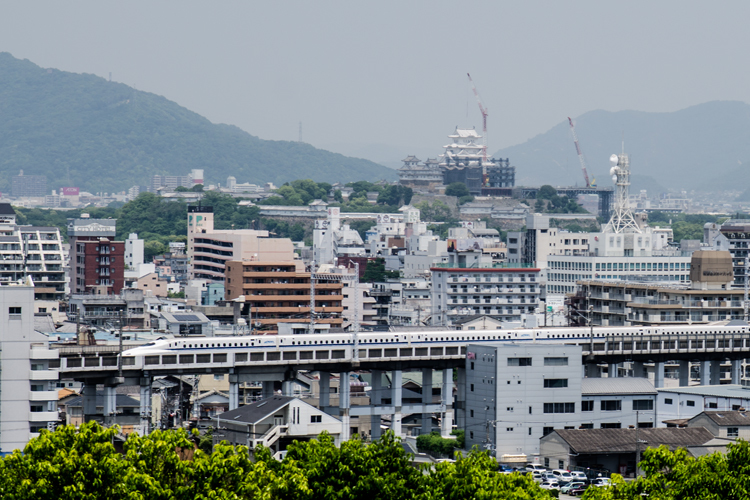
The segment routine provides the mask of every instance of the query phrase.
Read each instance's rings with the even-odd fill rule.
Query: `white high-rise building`
[[[144,263],[144,240],[138,238],[137,233],[130,233],[125,242],[125,264],[131,269],[136,269],[139,265]]]
[[[57,388],[58,372],[51,366],[59,366],[58,352],[49,348],[48,337],[34,330],[34,287],[22,285],[0,286],[0,452],[8,452],[23,448],[31,438],[36,437],[41,429],[53,429],[58,419],[57,404]]]

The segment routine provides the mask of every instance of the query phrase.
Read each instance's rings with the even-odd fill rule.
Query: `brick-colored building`
[[[254,329],[276,334],[278,330],[277,324],[282,322],[293,323],[310,322],[310,272],[305,272],[301,261],[227,261],[226,265],[225,298],[230,301],[244,295],[245,302],[241,312],[242,317],[251,320]],[[317,279],[315,285],[315,309],[316,323],[329,324],[333,327],[341,327],[343,322],[342,314],[343,284],[338,280]]]
[[[107,286],[107,294],[118,295],[124,286],[125,242],[121,241],[114,241],[116,230],[116,220],[112,219],[69,219],[68,228],[68,235],[70,239],[70,258],[71,278],[70,287],[72,293],[87,293],[94,287]]]

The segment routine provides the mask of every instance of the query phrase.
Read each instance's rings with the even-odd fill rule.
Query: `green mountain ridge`
[[[204,168],[206,183],[225,183],[228,176],[233,175],[240,182],[262,183],[271,182],[278,184],[300,178],[310,178],[320,182],[347,182],[361,180],[394,180],[398,176],[394,170],[364,159],[352,158],[315,148],[305,143],[263,140],[231,125],[217,124],[161,96],[142,91],[89,74],[78,74],[42,68],[27,60],[20,60],[7,53],[0,53],[0,190],[9,191],[11,180],[22,168],[25,175],[47,175],[49,189],[75,185],[88,191],[120,191],[134,185],[146,185],[153,174],[186,175],[193,168]]]
[[[684,189],[701,191],[744,190],[750,187],[750,178],[746,175],[750,152],[750,105],[737,101],[712,101],[674,112],[662,113],[631,111],[612,112],[597,110],[585,113],[576,119],[576,132],[588,166],[589,177],[596,178],[599,187],[612,186],[608,171],[610,155],[621,151],[624,138],[625,152],[630,154],[633,189],[649,189],[652,195],[667,189],[674,190]],[[508,157],[517,168],[516,181],[517,185],[537,185],[547,183],[563,186],[584,185],[584,180],[568,123],[566,118],[555,127],[524,142],[498,151],[495,156]]]

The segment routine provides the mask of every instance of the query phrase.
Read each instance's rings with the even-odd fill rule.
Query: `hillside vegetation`
[[[47,175],[49,189],[74,185],[91,192],[107,192],[120,191],[134,185],[146,185],[153,174],[185,175],[193,168],[204,169],[207,183],[225,183],[227,176],[233,175],[241,182],[281,184],[298,178],[311,178],[320,182],[395,179],[395,171],[366,160],[351,158],[315,148],[305,143],[263,140],[232,126],[214,123],[164,98],[95,76],[41,68],[27,60],[19,60],[7,53],[0,53],[0,191],[9,192],[12,177],[22,169],[26,175]]]

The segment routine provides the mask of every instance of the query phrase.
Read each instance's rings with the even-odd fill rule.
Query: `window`
[[[532,434],[532,429],[530,426],[528,429],[528,435],[531,436]]]
[[[581,411],[585,412],[588,411],[593,411],[594,407],[594,401],[582,401],[582,404]]]
[[[321,423],[322,421],[322,416],[320,415],[311,415],[310,420],[311,423]]]
[[[20,307],[9,307],[8,310],[9,315],[14,316],[20,316],[22,313],[22,308]]]
[[[686,403],[687,406],[690,407],[695,407],[695,401],[693,400],[688,400]]]
[[[532,414],[532,406],[529,406],[529,414]]]
[[[44,406],[42,405],[31,405],[30,410],[32,412],[44,412]]]
[[[473,362],[471,362],[470,367],[471,370],[474,370],[475,368],[475,363]]]
[[[470,439],[474,439],[474,435],[473,431],[470,431]]]
[[[545,456],[544,462],[544,466],[549,469],[550,465],[550,459],[546,457]]]
[[[728,427],[727,430],[727,437],[733,438],[737,438],[739,435],[739,428],[737,427]]]
[[[633,400],[633,409],[634,411],[639,410],[643,411],[644,410],[653,410],[653,400],[649,399],[645,400]]]
[[[470,411],[470,417],[473,418],[474,416],[474,411],[472,408]]]
[[[562,460],[558,460],[558,468],[560,469],[564,469],[565,467],[565,462]]]
[[[579,427],[582,429],[593,429],[593,423],[584,423]]]
[[[45,391],[45,389],[44,385],[40,384],[32,384],[31,386],[31,390],[32,392],[36,392]]]
[[[507,429],[506,427],[506,432],[513,432],[514,428],[512,427],[508,427]]]
[[[711,402],[707,403],[706,407],[710,409],[716,409],[718,408],[718,404],[715,402]]]
[[[568,366],[568,357],[544,357],[544,366]]]
[[[508,366],[532,366],[532,359],[530,358],[508,358]]]
[[[544,388],[568,388],[568,379],[544,379]]]
[[[544,403],[543,408],[543,413],[575,413],[575,403]]]
[[[667,405],[671,405],[673,404],[673,400],[670,398],[665,398],[664,404],[665,403]]]
[[[471,384],[470,387],[470,392],[474,392],[474,384]]]
[[[511,412],[515,411],[514,410],[514,407],[508,407],[507,406],[506,411]]]
[[[601,400],[601,411],[621,411],[621,400]]]

